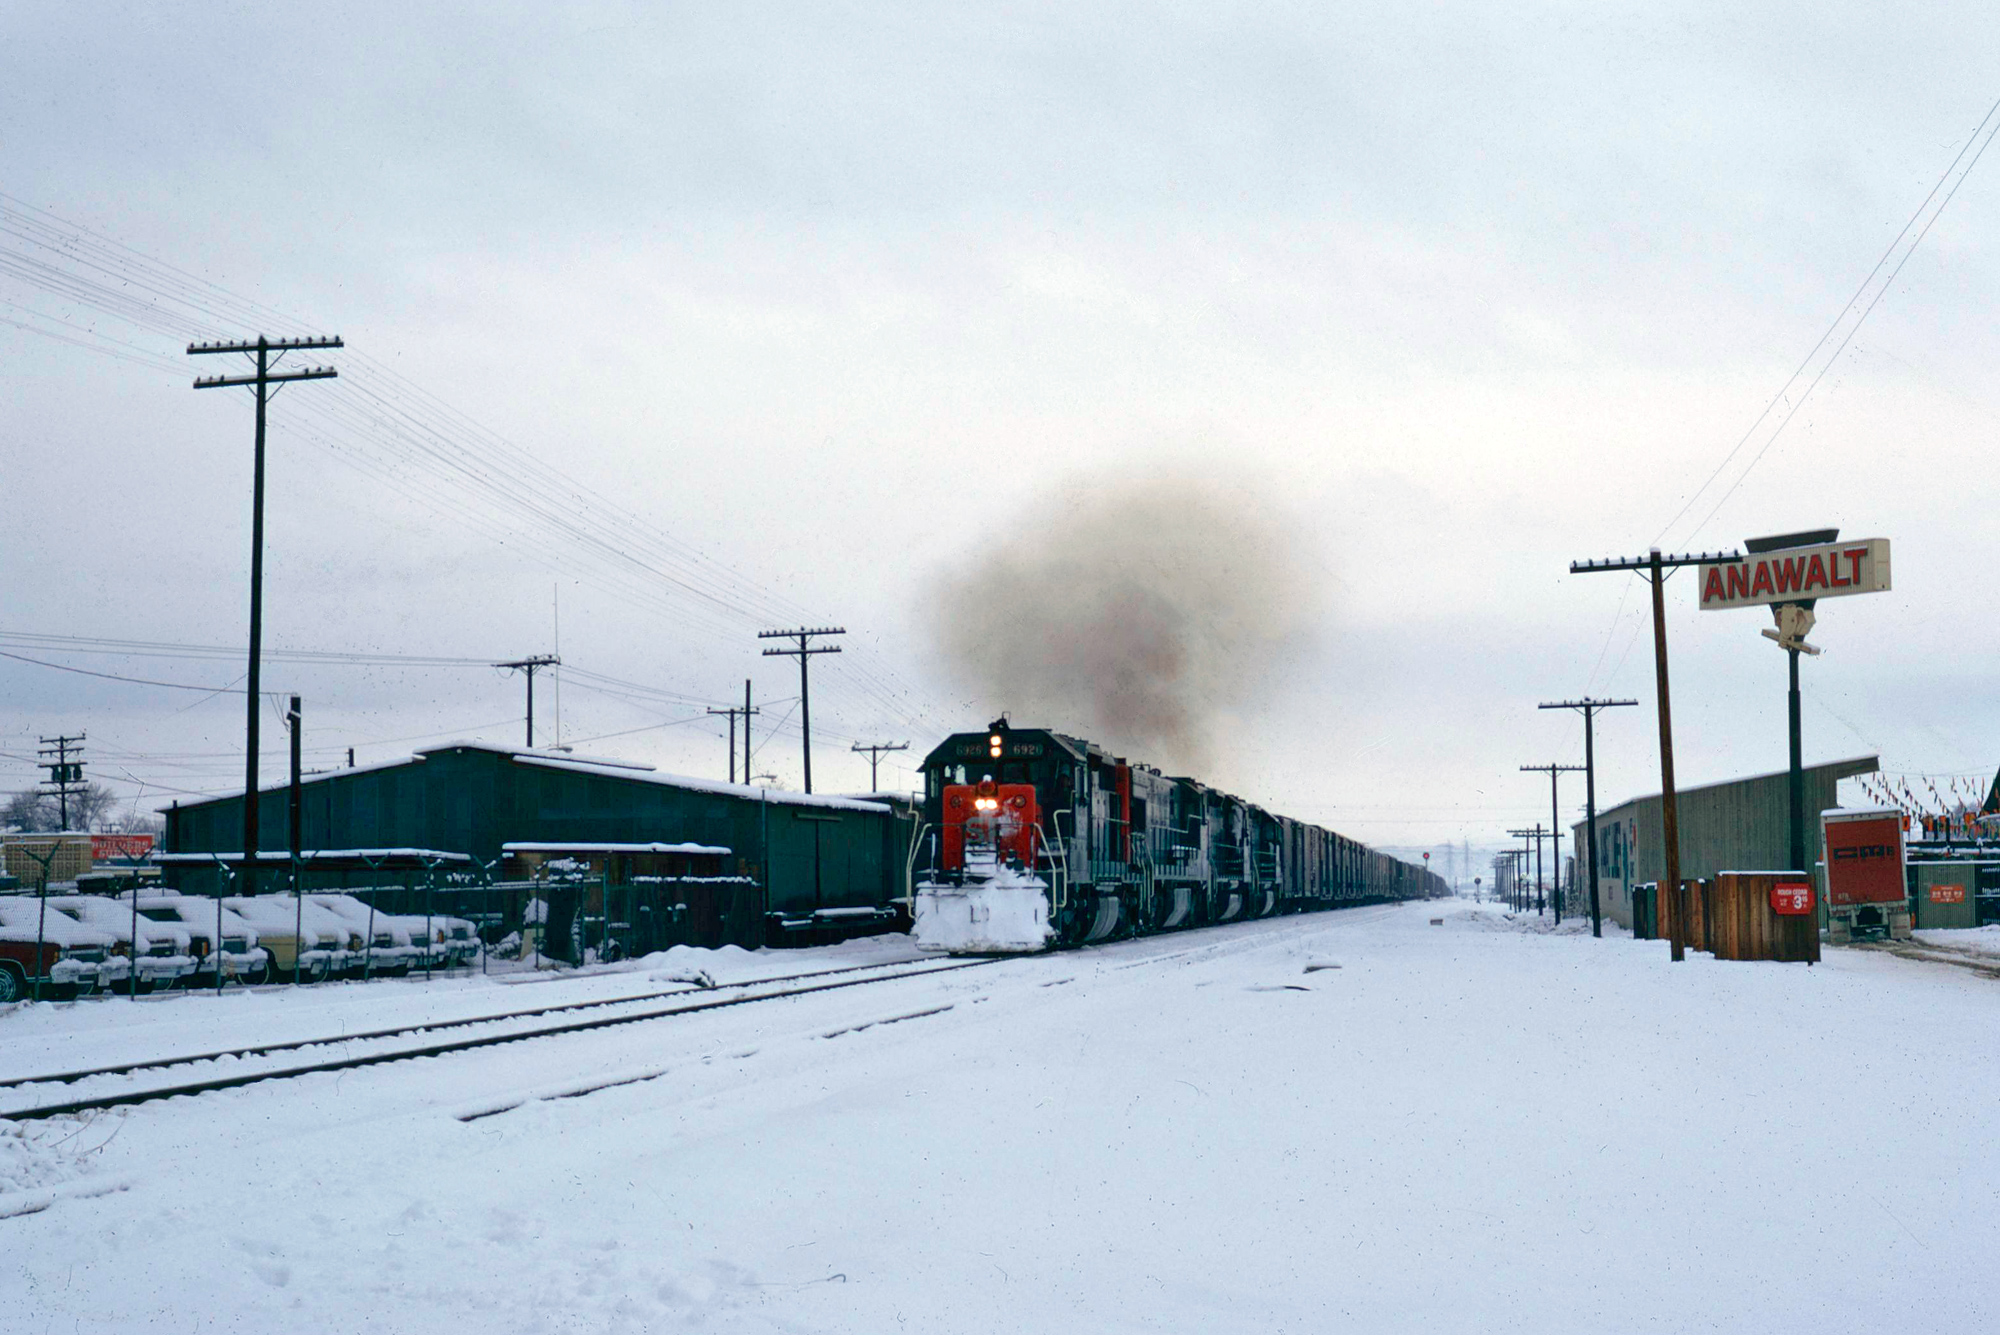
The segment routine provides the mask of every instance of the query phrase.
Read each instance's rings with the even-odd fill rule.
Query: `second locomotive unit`
[[[1012,952],[1368,902],[1438,897],[1449,893],[1442,878],[1314,825],[1279,815],[1190,779],[1129,762],[1085,741],[1047,730],[1014,728],[1003,716],[983,732],[950,735],[926,756],[922,823],[911,851],[915,935],[926,948],[971,953]]]

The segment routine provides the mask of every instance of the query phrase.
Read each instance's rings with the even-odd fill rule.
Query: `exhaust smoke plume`
[[[1302,567],[1300,534],[1276,504],[1235,482],[1173,474],[1133,480],[1086,478],[985,528],[975,550],[966,551],[939,589],[937,632],[944,655],[986,707],[1009,709],[1014,722],[1080,735],[1173,773],[1208,776],[1231,721],[1259,709],[1262,689],[1289,661],[1318,602],[1316,586]]]

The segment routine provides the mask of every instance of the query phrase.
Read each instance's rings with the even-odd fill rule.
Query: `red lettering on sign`
[[[1854,581],[1841,578],[1840,570],[1839,554],[1831,554],[1826,561],[1830,575],[1830,587],[1839,588],[1850,587]]]
[[[1774,591],[1768,561],[1761,561],[1756,564],[1754,580],[1751,587],[1750,596],[1754,597],[1762,593],[1770,593]]]
[[[1705,602],[1724,596],[1723,580],[1720,567],[1710,566],[1705,577],[1701,600]]]
[[[1847,558],[1850,568],[1849,584],[1858,584],[1860,580],[1860,564],[1868,549],[1864,547],[1860,547],[1847,550],[1842,554]]]
[[[1786,558],[1777,563],[1776,591],[1780,593],[1793,592],[1800,588],[1800,576],[1803,563],[1793,558]]]
[[[1819,554],[1813,554],[1809,560],[1809,565],[1801,589],[1809,590],[1815,587],[1826,588],[1828,584],[1825,562]]]
[[[1750,578],[1747,566],[1737,565],[1729,568],[1727,574],[1727,597],[1732,598],[1747,598],[1750,593]]]

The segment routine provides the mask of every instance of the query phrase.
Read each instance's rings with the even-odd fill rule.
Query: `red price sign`
[[[1777,882],[1770,888],[1770,906],[1776,914],[1790,916],[1807,914],[1813,911],[1813,892],[1809,883],[1797,882]]]

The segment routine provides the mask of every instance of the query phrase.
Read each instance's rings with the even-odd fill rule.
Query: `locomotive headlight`
[[[996,811],[999,805],[997,799],[984,797],[976,798],[973,806],[980,811]]]
[[[988,741],[990,758],[997,758],[1001,756],[1003,749],[1003,738],[998,734],[991,734]]]

